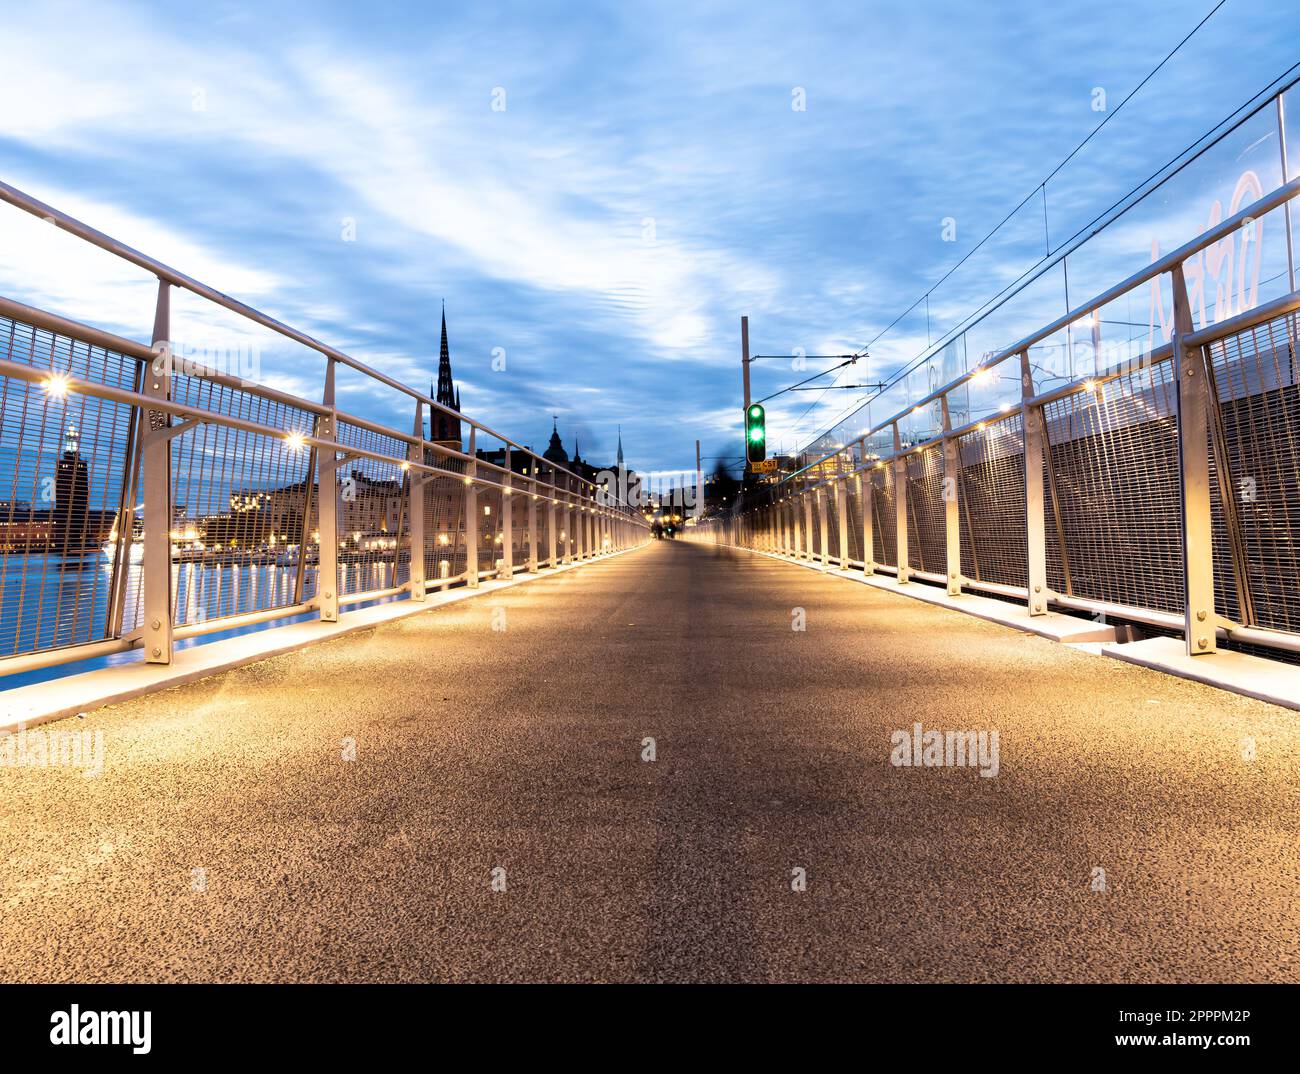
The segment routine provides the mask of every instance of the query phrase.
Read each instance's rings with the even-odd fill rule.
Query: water
[[[100,553],[81,555],[0,555],[0,657],[103,640],[109,638],[108,622],[112,585],[112,562]],[[173,603],[176,626],[196,624],[294,604],[298,565],[292,557],[271,562],[173,563]],[[379,561],[340,563],[338,592],[348,594],[387,588],[390,584],[390,563]],[[2,688],[59,677],[96,667],[140,659],[137,651],[1,678]],[[131,632],[140,620],[141,564],[136,560],[128,564],[122,634]],[[226,630],[175,643],[181,648],[312,617],[316,613],[307,613]],[[310,599],[316,592],[318,568],[312,562],[304,568],[302,600]],[[403,563],[396,580],[399,585],[407,574]]]

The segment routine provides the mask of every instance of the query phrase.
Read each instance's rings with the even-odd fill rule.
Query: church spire
[[[436,401],[446,406],[456,408],[457,398],[453,385],[448,342],[445,308],[445,301],[442,308],[440,352],[437,386],[435,397]]]
[[[431,382],[430,395],[440,405],[459,413],[461,408],[459,391],[454,384],[451,371],[445,307],[445,301],[442,307],[440,353],[436,386]],[[461,423],[459,419],[436,409],[430,415],[430,437],[433,441],[454,445],[458,451],[461,446]]]
[[[616,462],[619,469],[624,468],[624,453],[621,438],[621,423],[618,427],[618,438],[617,457]]]

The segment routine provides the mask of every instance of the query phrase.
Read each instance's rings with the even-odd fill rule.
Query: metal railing
[[[148,272],[159,280],[153,330],[148,346],[0,296],[0,675],[140,648],[149,663],[170,663],[175,640],[312,613],[332,623],[361,603],[401,596],[422,603],[430,591],[590,559],[641,544],[649,525],[627,500],[624,480],[590,480],[345,354],[128,247],[0,182],[0,198]],[[324,359],[319,398],[307,399],[182,358],[171,344],[171,297],[180,288],[315,352]],[[339,367],[356,372],[369,399],[380,393],[383,410],[405,415],[397,425],[373,421],[339,407]],[[468,438],[431,439],[433,415],[445,415],[468,429]]]
[[[738,512],[702,521],[692,535],[836,567],[893,573],[901,584],[914,579],[943,585],[952,596],[970,590],[1024,601],[1031,616],[1044,615],[1054,606],[1140,622],[1182,634],[1191,655],[1215,653],[1221,638],[1300,653],[1300,291],[1295,290],[1214,324],[1195,326],[1187,279],[1194,258],[1280,210],[1290,235],[1289,204],[1300,192],[1300,179],[1293,179],[1117,285],[1034,332],[857,438],[788,474]],[[1173,302],[1173,339],[1102,371],[1044,391],[1035,390],[1036,351],[1145,287],[1154,301]],[[993,377],[1002,363],[1011,363],[1020,387],[1018,404],[1004,404],[954,427],[950,399]],[[939,433],[910,443],[905,423],[913,411],[930,405],[940,413]]]

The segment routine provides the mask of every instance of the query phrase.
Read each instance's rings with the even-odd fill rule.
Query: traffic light
[[[763,461],[766,457],[765,411],[763,405],[755,403],[750,405],[747,410],[745,423],[746,433],[746,458],[751,463]]]

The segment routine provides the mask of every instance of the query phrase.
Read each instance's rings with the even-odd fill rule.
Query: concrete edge
[[[1102,647],[1103,655],[1129,663],[1214,687],[1294,710],[1300,710],[1300,667],[1234,651],[1220,650],[1214,654],[1193,657],[1187,654],[1182,640],[1165,637],[1154,637],[1139,641]]]
[[[0,691],[0,733],[50,722],[137,698],[328,640],[435,610],[454,603],[496,593],[515,586],[546,579],[639,550],[643,545],[547,569],[536,574],[519,572],[507,580],[483,580],[478,588],[460,586],[439,592],[429,591],[424,602],[392,601],[344,613],[339,622],[326,624],[316,620],[265,629],[176,651],[171,665],[148,664],[141,660]]]
[[[741,549],[780,562],[813,570],[819,573],[868,585],[874,588],[966,614],[1004,626],[1066,644],[1116,642],[1114,628],[1060,612],[1050,612],[1040,616],[1030,616],[1025,608],[974,593],[951,596],[938,587],[919,582],[900,584],[892,576],[866,575],[863,571],[824,567],[820,563],[793,559],[777,554],[749,549]]]

